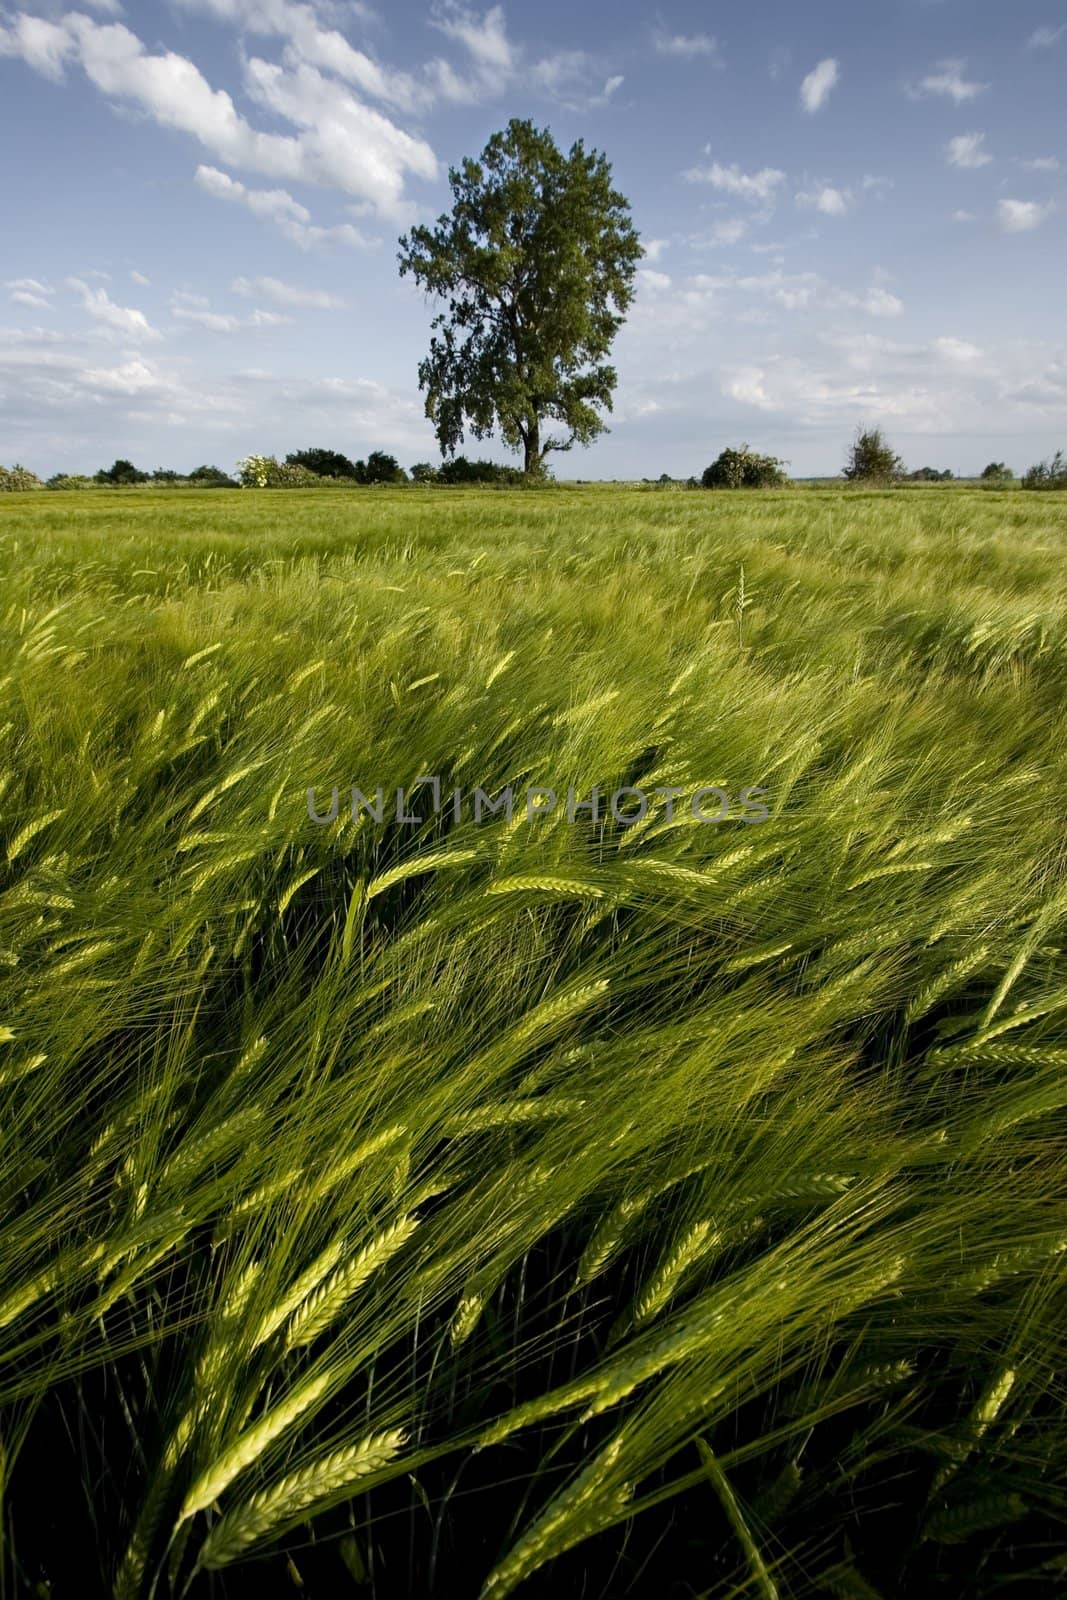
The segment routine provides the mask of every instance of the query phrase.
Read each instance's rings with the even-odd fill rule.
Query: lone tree
[[[980,476],[983,481],[1010,481],[1014,479],[1014,474],[1012,470],[1006,463],[993,461],[989,463],[983,470]]]
[[[902,459],[895,454],[879,428],[864,428],[860,427],[850,449],[849,460],[842,472],[849,481],[888,482],[899,476],[903,470]]]
[[[478,161],[469,159],[448,174],[455,205],[432,229],[421,225],[400,239],[400,276],[410,272],[424,289],[447,304],[434,321],[430,352],[419,368],[420,385],[426,392],[426,416],[433,422],[443,455],[452,455],[463,440],[465,426],[480,440],[498,428],[508,447],[523,450],[525,474],[541,475],[548,453],[591,443],[606,428],[597,408],[611,410],[617,372],[605,360],[633,296],[633,277],[643,252],[624,196],[613,188],[608,160],[579,141],[564,156],[548,131],[516,118],[491,138]],[[563,433],[544,436],[548,423],[562,424]]]

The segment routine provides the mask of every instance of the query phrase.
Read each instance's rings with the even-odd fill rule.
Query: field
[[[1060,497],[951,487],[880,492],[814,488],[740,495],[565,486],[551,491],[109,492],[0,495],[0,1565],[4,1596],[228,1597],[699,1597],[1046,1595],[1067,1579],[1067,749],[1067,510]],[[474,808],[512,787],[514,812]]]

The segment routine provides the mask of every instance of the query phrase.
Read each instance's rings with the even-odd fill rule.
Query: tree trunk
[[[527,476],[535,475],[539,472],[541,464],[541,454],[539,420],[536,416],[531,421],[524,437],[525,456],[524,461],[524,471]]]

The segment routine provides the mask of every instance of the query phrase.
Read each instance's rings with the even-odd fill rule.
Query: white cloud
[[[368,248],[373,242],[351,224],[341,224],[326,228],[310,223],[311,213],[287,191],[282,189],[263,190],[250,188],[216,168],[200,164],[195,175],[196,183],[213,197],[244,206],[260,219],[272,222],[285,237],[305,251],[335,243],[357,248]]]
[[[993,157],[984,150],[983,146],[986,135],[980,131],[956,136],[947,142],[946,157],[949,164],[956,167],[966,169],[977,169],[992,162]]]
[[[903,314],[905,307],[902,301],[884,288],[876,286],[867,291],[863,296],[846,298],[845,304],[850,304],[872,316],[879,318],[893,318]]]
[[[717,55],[719,47],[717,41],[713,36],[705,34],[686,35],[658,32],[655,36],[655,48],[658,55],[685,58],[713,57]]]
[[[990,85],[968,80],[963,76],[967,65],[963,59],[951,58],[937,64],[937,70],[923,78],[915,88],[909,90],[913,97],[924,95],[947,97],[959,104],[967,102],[986,90]]]
[[[804,78],[800,90],[800,98],[804,109],[809,113],[815,113],[821,109],[839,80],[839,65],[835,58],[826,58],[818,63],[816,67]]]
[[[212,332],[229,333],[275,327],[289,323],[293,320],[283,314],[256,309],[247,317],[239,317],[232,314],[217,313],[207,309],[194,308],[184,304],[172,305],[171,314],[173,318],[200,326]]]
[[[1044,25],[1037,28],[1029,37],[1026,43],[1028,49],[1045,49],[1054,47],[1067,31],[1067,24],[1056,26]]]
[[[287,307],[326,309],[342,308],[345,303],[341,298],[329,292],[292,285],[273,277],[262,276],[251,280],[246,277],[237,277],[231,285],[232,291],[246,298],[262,298]]]
[[[1041,225],[1051,213],[1053,205],[1007,198],[1003,198],[998,201],[998,219],[1002,231],[1013,233],[1031,231]]]
[[[651,262],[659,261],[669,246],[669,241],[658,239],[645,240],[643,246],[645,259]]]
[[[669,275],[647,268],[638,269],[637,277],[644,286],[653,291],[665,291],[671,287],[672,280]]]
[[[137,270],[131,270],[129,275],[132,281],[139,286],[144,287],[150,286],[151,280],[145,275]]]
[[[748,223],[742,219],[726,219],[713,224],[711,231],[711,242],[718,245],[729,246],[737,244],[748,234]]]
[[[51,297],[54,292],[50,287],[33,278],[21,278],[7,281],[4,286],[9,292],[9,298],[14,303],[32,309],[51,309]]]
[[[982,351],[972,343],[948,336],[936,338],[933,342],[933,348],[953,364],[968,365],[982,358]]]
[[[62,80],[65,64],[76,51],[76,45],[65,26],[55,24],[45,19],[22,13],[15,20],[13,27],[7,28],[0,24],[0,55],[21,58],[35,70],[54,81]]]
[[[833,285],[815,272],[789,273],[779,267],[762,273],[740,274],[732,271],[694,274],[659,286],[661,293],[639,302],[632,316],[636,331],[654,332],[657,339],[676,333],[688,349],[694,334],[705,331],[715,322],[766,321],[767,315],[738,309],[738,299],[760,302],[770,311],[807,314],[823,311],[852,311],[881,320],[894,318],[904,313],[903,301],[878,284],[858,293]]]
[[[747,175],[736,163],[726,166],[714,161],[710,166],[691,168],[682,175],[688,183],[709,183],[714,189],[740,196],[750,201],[765,203],[773,199],[777,189],[785,180],[786,173],[769,167]]]
[[[244,205],[258,217],[276,221],[286,220],[301,223],[310,223],[310,212],[284,189],[250,189],[221,170],[201,163],[195,174],[195,182],[212,196]]]
[[[524,74],[535,87],[551,96],[567,109],[577,113],[599,108],[607,104],[625,79],[617,75],[602,80],[602,66],[597,58],[582,50],[567,50],[558,52],[532,64]]]
[[[1043,172],[1054,173],[1060,170],[1061,164],[1058,158],[1052,157],[1040,157],[1019,161],[1018,165],[1024,170],[1035,172]]]
[[[807,209],[813,209],[826,216],[842,216],[846,214],[853,202],[852,191],[839,189],[829,184],[820,184],[808,190],[798,192],[795,197],[797,205]]]
[[[964,209],[958,209],[952,213],[951,220],[956,223],[969,223],[978,220],[976,214]]]
[[[514,65],[514,50],[507,36],[503,6],[495,5],[481,16],[453,0],[443,0],[432,11],[430,25],[464,46],[476,62],[492,70],[508,74]]]
[[[342,83],[301,62],[288,69],[252,58],[245,64],[249,93],[272,113],[299,129],[295,135],[256,130],[236,109],[228,92],[213,89],[193,62],[174,52],[150,54],[137,36],[121,24],[100,25],[85,15],[72,11],[54,31],[29,37],[17,27],[0,35],[0,50],[20,56],[36,69],[54,76],[67,62],[76,60],[94,85],[109,98],[137,106],[160,125],[184,132],[231,165],[288,180],[320,185],[369,202],[383,215],[394,219],[402,210],[407,177],[434,179],[438,164],[431,147],[357,99]]]
[[[865,174],[862,180],[861,187],[865,192],[872,192],[876,194],[882,194],[891,190],[894,186],[893,180],[886,177],[872,174]]]
[[[314,6],[282,0],[175,0],[185,9],[210,15],[237,25],[245,33],[284,38],[292,58],[327,71],[354,85],[368,95],[404,110],[414,109],[425,96],[411,74],[387,70],[361,50],[356,49],[337,28],[324,27],[317,16]]]
[[[124,307],[113,302],[104,288],[93,288],[79,278],[67,278],[67,286],[81,296],[83,309],[104,328],[135,340],[158,340],[161,336],[140,310]]]

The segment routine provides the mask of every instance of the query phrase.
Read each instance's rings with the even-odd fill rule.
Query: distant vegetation
[[[384,485],[402,485],[443,487],[484,485],[502,488],[527,488],[553,482],[547,472],[532,474],[505,463],[453,454],[436,463],[419,461],[405,471],[394,455],[382,450],[371,451],[365,459],[354,459],[332,448],[311,447],[288,453],[283,461],[271,454],[253,455],[238,463],[234,475],[215,465],[202,465],[187,474],[160,467],[149,473],[123,457],[90,476],[58,472],[45,482],[23,466],[0,467],[0,492],[42,489],[67,490],[158,487],[195,488],[356,488]],[[699,477],[677,478],[667,473],[640,481],[650,488],[701,489],[774,489],[789,484],[785,461],[742,444],[725,448]],[[871,486],[956,482],[953,470],[927,466],[908,471],[880,428],[859,428],[852,442],[842,475],[848,483]],[[1012,485],[1034,490],[1067,489],[1067,457],[1059,450],[1054,456],[1031,466],[1020,481],[1003,461],[991,461],[974,481],[991,488]]]
[[[704,472],[701,479],[701,486],[706,489],[727,488],[761,488],[782,486],[787,480],[783,462],[772,456],[758,454],[743,443],[739,448],[726,448]]]
[[[1028,489],[1049,490],[1067,490],[1067,462],[1062,451],[1057,451],[1051,460],[1038,463],[1030,468],[1023,481],[1023,486]]]

